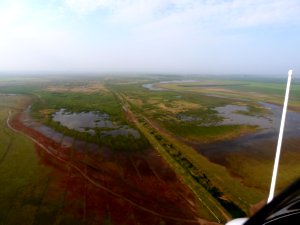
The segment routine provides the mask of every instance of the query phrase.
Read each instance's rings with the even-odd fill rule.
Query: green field
[[[41,202],[43,199],[43,192],[47,185],[46,180],[49,179],[49,170],[47,167],[40,165],[38,155],[37,157],[33,143],[23,135],[15,133],[7,127],[7,120],[10,110],[14,113],[16,113],[23,108],[20,104],[27,98],[19,96],[0,96],[0,119],[1,123],[0,136],[0,182],[1,186],[0,217],[0,224],[33,224],[41,206]]]

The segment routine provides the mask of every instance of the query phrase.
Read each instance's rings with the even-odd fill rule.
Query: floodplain
[[[278,78],[217,77],[213,79],[195,76],[191,77],[149,75],[132,77],[100,76],[53,78],[48,77],[3,79],[0,86],[1,134],[0,185],[7,187],[0,192],[1,204],[0,224],[48,224],[213,224],[224,223],[232,218],[250,216],[257,204],[266,200],[270,181],[286,80]],[[299,140],[300,132],[300,82],[296,78],[292,84],[291,94],[282,154],[277,185],[277,192],[281,190],[298,177],[300,170],[299,162],[300,158]]]

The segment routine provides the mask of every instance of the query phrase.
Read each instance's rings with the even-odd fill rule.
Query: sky
[[[156,73],[179,74],[271,74],[286,74],[291,67],[297,73],[300,69],[300,0],[294,0],[46,0],[0,0],[0,72],[35,72],[120,73]]]

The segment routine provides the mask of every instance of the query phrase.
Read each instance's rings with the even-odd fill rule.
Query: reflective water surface
[[[72,113],[68,112],[64,109],[60,109],[59,111],[54,113],[52,118],[53,120],[70,129],[72,129],[83,132],[86,131],[86,128],[95,128],[97,127],[102,128],[107,127],[112,128],[116,127],[109,119],[109,115],[105,113],[101,113],[90,111],[92,112],[88,112]]]
[[[129,127],[125,125],[121,126],[115,123],[110,120],[110,116],[106,113],[101,113],[93,111],[88,112],[72,113],[65,110],[67,109],[61,109],[54,113],[52,119],[57,122],[58,122],[63,126],[67,127],[67,128],[82,132],[87,132],[93,135],[95,134],[95,128],[108,128],[108,130],[101,131],[101,136],[113,136],[124,135],[126,136],[131,135],[136,138],[141,137],[138,131]]]
[[[220,107],[216,108],[220,114],[220,115],[224,117],[222,124],[243,124],[256,125],[261,128],[258,132],[251,134],[245,135],[235,139],[227,141],[221,141],[209,144],[202,144],[197,146],[198,151],[207,157],[212,161],[226,165],[226,158],[233,152],[241,151],[251,153],[251,152],[255,153],[259,152],[263,154],[269,154],[273,155],[275,151],[278,137],[280,124],[282,113],[282,106],[260,102],[261,105],[269,110],[268,114],[261,117],[242,115],[234,112],[238,110],[246,110],[245,106],[228,105],[224,107]],[[290,150],[296,150],[300,151],[300,113],[297,112],[287,111],[283,140],[283,151]]]
[[[267,109],[268,113],[262,116],[254,116],[246,115],[238,113],[238,111],[242,111],[246,112],[248,111],[247,106],[232,105],[228,105],[221,107],[217,107],[215,108],[224,119],[221,123],[223,125],[244,125],[242,124],[259,126],[263,131],[261,132],[275,132],[279,130],[281,120],[282,110],[282,106],[275,105],[273,104],[260,102],[261,106]],[[288,110],[286,118],[285,131],[285,135],[292,136],[299,135],[300,129],[300,113],[289,111]]]

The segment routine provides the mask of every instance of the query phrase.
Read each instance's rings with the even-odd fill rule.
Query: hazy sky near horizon
[[[87,72],[147,73],[218,74],[278,74],[287,73],[288,69],[293,68],[295,72],[300,71],[300,0],[119,0],[0,0],[0,71],[24,71],[28,72],[41,71],[49,72],[62,71]]]

